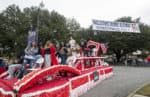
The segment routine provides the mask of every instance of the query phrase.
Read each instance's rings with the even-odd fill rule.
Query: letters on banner
[[[93,21],[93,26],[92,24],[93,30],[106,31],[121,32],[129,32],[136,33],[140,33],[139,24],[137,23],[133,23],[119,22],[113,22],[107,21],[93,20],[92,23]]]

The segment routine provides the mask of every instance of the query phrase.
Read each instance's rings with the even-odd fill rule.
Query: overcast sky
[[[87,27],[92,24],[92,19],[105,20],[109,21],[113,21],[120,17],[125,16],[130,16],[134,18],[136,18],[141,17],[141,21],[147,24],[150,24],[150,0],[4,0],[0,0],[0,12],[5,9],[8,5],[13,4],[17,4],[22,9],[26,7],[34,6],[38,6],[41,1],[45,4],[45,6],[44,8],[48,9],[50,11],[55,10],[61,14],[68,18],[74,18],[80,23],[82,27]]]

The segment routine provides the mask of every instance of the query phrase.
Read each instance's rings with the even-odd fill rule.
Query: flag
[[[36,31],[29,31],[28,34],[28,43],[29,45],[32,41],[36,41],[37,35]]]

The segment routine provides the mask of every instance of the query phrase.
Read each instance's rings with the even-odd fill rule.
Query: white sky
[[[150,0],[4,0],[0,0],[0,12],[5,9],[8,5],[13,4],[17,4],[22,9],[26,7],[34,6],[38,6],[41,1],[45,4],[45,6],[44,8],[48,9],[50,11],[55,10],[61,14],[68,18],[74,18],[80,23],[82,27],[87,27],[92,24],[92,19],[104,20],[113,21],[123,16],[130,16],[134,18],[136,18],[141,17],[141,21],[145,23],[150,25]]]

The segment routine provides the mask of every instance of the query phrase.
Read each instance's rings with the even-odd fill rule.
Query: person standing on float
[[[52,43],[48,40],[45,45],[44,48],[43,52],[42,53],[43,58],[44,56],[44,67],[48,67],[51,66],[51,56],[50,43]]]
[[[24,74],[26,67],[26,66],[29,62],[30,68],[34,67],[34,62],[36,61],[38,53],[39,50],[36,42],[34,41],[32,41],[25,49],[25,54],[22,66],[21,65],[21,69],[18,75],[18,78],[22,78]]]
[[[64,65],[66,65],[67,55],[68,52],[66,47],[64,43],[65,42],[61,42],[61,47],[59,52],[61,60],[61,64]]]
[[[54,43],[50,43],[51,58],[52,64],[53,65],[58,65],[58,61],[56,57],[56,49],[53,44]]]

